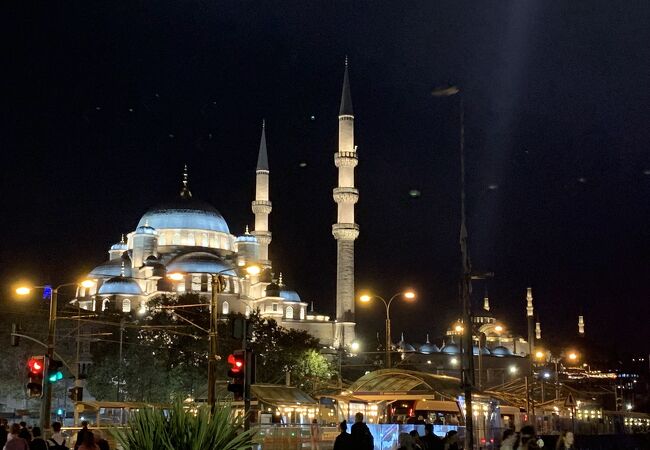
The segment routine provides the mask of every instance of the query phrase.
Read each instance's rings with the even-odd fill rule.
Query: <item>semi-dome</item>
[[[497,356],[511,356],[512,352],[507,348],[503,346],[496,346],[492,351],[492,355]]]
[[[110,248],[111,251],[127,251],[128,249],[128,247],[126,243],[122,241],[112,245]]]
[[[191,273],[214,274],[219,273],[230,276],[238,276],[231,265],[215,255],[207,252],[190,252],[176,257],[167,264],[167,273]]]
[[[121,275],[124,269],[124,276],[132,276],[131,270],[130,263],[123,265],[126,267],[122,268],[122,263],[125,259],[123,258],[116,258],[118,259],[108,260],[94,268],[88,275],[89,278],[93,278],[98,279],[102,278],[117,277]],[[126,255],[126,261],[130,260]]]
[[[285,287],[282,287],[279,292],[279,296],[288,301],[301,302],[301,299],[299,295],[296,291],[289,289]]]
[[[477,356],[480,354],[479,353],[483,355],[490,355],[491,353],[488,348],[484,347],[480,349],[479,348],[478,346],[474,345],[473,348],[473,355]]]
[[[117,276],[110,279],[101,285],[98,292],[101,295],[142,295],[143,293],[138,283],[133,279],[121,276]]]
[[[227,223],[221,214],[210,204],[188,197],[182,197],[170,202],[152,208],[143,215],[138,224],[138,228],[147,225],[157,230],[166,229],[194,229],[230,233]]]
[[[460,352],[459,346],[452,340],[449,344],[444,344],[442,348],[441,347],[441,352],[447,354],[456,354]]]

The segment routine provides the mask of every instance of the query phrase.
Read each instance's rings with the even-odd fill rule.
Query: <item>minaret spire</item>
[[[490,309],[489,298],[487,289],[486,287],[484,298],[484,304],[483,309],[486,311],[490,311]]]
[[[191,191],[189,190],[188,183],[188,167],[186,163],[184,166],[182,181],[182,186],[180,194],[181,198],[186,199],[188,199],[192,197]]]
[[[358,191],[355,187],[354,169],[358,164],[356,148],[354,141],[354,118],[350,90],[348,64],[346,59],[339,115],[338,152],[334,154],[335,165],[338,169],[338,185],[333,191],[333,198],[337,205],[337,221],[332,228],[332,232],[337,242],[337,279],[336,302],[336,344],[345,346],[353,342],[355,333],[354,310],[355,304],[354,297],[355,293],[354,276],[354,242],[359,234],[359,228],[355,221],[355,215],[354,206],[358,200]]]
[[[272,235],[269,229],[268,217],[272,209],[269,191],[269,179],[270,175],[265,132],[265,120],[263,120],[257,164],[256,169],[256,181],[255,198],[252,204],[252,211],[255,217],[255,222],[253,234],[259,242],[260,262],[263,266],[270,267],[271,263],[269,257],[268,247],[272,239]]]

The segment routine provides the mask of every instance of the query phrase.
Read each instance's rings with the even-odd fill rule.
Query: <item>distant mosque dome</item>
[[[238,236],[236,239],[236,242],[241,242],[256,243],[258,242],[257,237],[247,232],[249,231],[247,230],[246,234]]]
[[[438,353],[441,351],[440,350],[436,345],[431,343],[429,339],[429,335],[427,333],[427,337],[426,342],[419,347],[419,352],[425,354]]]
[[[280,274],[280,277],[277,283],[273,282],[266,287],[266,291],[265,295],[273,297],[280,297],[287,301],[301,302],[301,299],[299,295],[296,291],[290,289],[283,283],[282,274]]]
[[[150,226],[147,219],[145,221],[144,225],[139,225],[136,229],[136,234],[146,234],[153,235],[157,234],[156,230],[155,228]]]
[[[479,347],[475,345],[473,347],[473,355],[478,356],[480,351],[480,354],[485,355],[489,355],[491,354],[490,350],[485,347],[479,350]]]
[[[441,347],[441,352],[447,354],[455,354],[460,353],[460,350],[458,345],[452,340],[449,344],[444,344],[442,348]]]
[[[496,346],[492,351],[492,355],[497,356],[511,356],[512,352],[507,348],[503,346]]]
[[[127,251],[128,249],[126,242],[119,242],[117,243],[112,245],[110,248],[111,251]]]
[[[190,252],[179,256],[170,261],[167,267],[167,273],[194,273],[215,274],[219,273],[230,276],[235,276],[237,275],[232,266],[217,256],[213,254],[205,252]]]
[[[142,295],[143,293],[138,283],[133,279],[120,276],[116,276],[103,283],[99,289],[98,293],[101,295]]]

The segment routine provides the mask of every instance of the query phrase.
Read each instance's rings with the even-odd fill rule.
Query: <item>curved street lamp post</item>
[[[387,302],[383,297],[372,294],[365,294],[360,297],[360,301],[365,302],[363,303],[369,302],[374,298],[380,299],[384,303],[386,311],[386,319],[385,323],[386,329],[385,356],[385,364],[386,368],[391,368],[391,349],[392,345],[391,336],[390,307],[393,301],[397,298],[401,296],[407,299],[411,300],[415,298],[415,292],[408,290],[410,291],[405,291],[394,294]]]

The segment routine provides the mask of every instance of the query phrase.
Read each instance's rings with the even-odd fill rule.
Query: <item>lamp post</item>
[[[48,362],[55,358],[55,350],[56,316],[58,305],[58,290],[64,287],[75,286],[81,285],[86,288],[96,285],[92,280],[85,280],[80,283],[77,282],[61,284],[51,290],[48,325],[47,346],[47,354]],[[46,437],[50,428],[51,419],[50,414],[51,410],[52,392],[51,384],[45,376],[43,391],[43,400],[41,401],[40,416],[40,422]],[[31,287],[23,286],[17,288],[16,293],[23,296],[27,295],[34,289],[49,289],[52,287],[45,285]]]
[[[216,403],[216,366],[218,359],[218,344],[217,340],[218,336],[217,332],[218,320],[218,294],[222,292],[225,283],[222,275],[234,269],[229,267],[214,273],[210,274],[211,278],[210,322],[209,333],[208,377],[208,403],[212,410]],[[179,281],[184,280],[186,274],[179,272],[175,272],[167,275],[168,278],[174,281]],[[252,265],[245,268],[246,272],[251,275],[255,275],[259,274],[261,270],[259,266]]]
[[[464,152],[465,140],[464,109],[464,104],[461,89],[456,86],[448,86],[433,89],[431,93],[433,97],[449,97],[458,95],[459,101],[459,132],[460,188],[460,206],[461,214],[459,238],[461,262],[461,273],[459,289],[464,327],[463,338],[464,349],[460,348],[463,359],[461,383],[464,391],[466,410],[466,436],[465,449],[474,449],[474,431],[472,413],[472,391],[474,383],[474,368],[472,342],[470,297],[471,293],[471,264],[467,242],[468,236],[466,221],[465,201],[466,197],[465,190],[465,156]]]
[[[359,297],[361,302],[369,302],[374,298],[380,299],[384,303],[386,311],[386,319],[385,323],[386,331],[385,354],[385,364],[386,368],[391,368],[391,346],[392,348],[391,336],[390,306],[395,299],[401,296],[410,300],[414,299],[416,295],[415,292],[409,290],[407,291],[399,292],[395,294],[387,301],[382,297],[374,294],[365,294]]]

